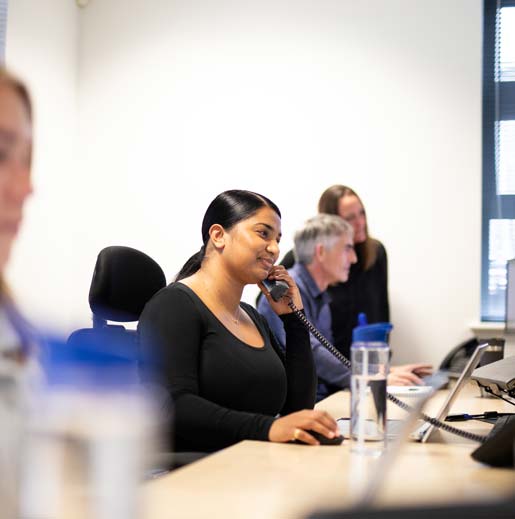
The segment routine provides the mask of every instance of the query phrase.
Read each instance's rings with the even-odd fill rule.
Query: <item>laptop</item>
[[[512,356],[486,365],[478,368],[473,372],[471,378],[474,380],[489,393],[509,401],[515,404],[515,356]]]
[[[445,420],[452,405],[462,389],[468,381],[473,371],[479,363],[482,355],[488,346],[488,342],[477,346],[473,354],[470,358],[452,389],[436,415],[435,418],[441,421]],[[428,441],[435,428],[433,425],[421,421],[421,425],[414,430],[410,435],[410,439],[424,443]],[[388,419],[386,428],[387,432],[387,439],[391,440],[397,438],[404,425],[407,420]],[[350,437],[350,418],[341,418],[337,420],[340,433],[346,438]],[[437,389],[445,383],[445,378],[441,379],[439,383],[436,376],[434,382],[434,389]],[[418,391],[423,399],[424,392],[428,395],[432,395],[432,391]],[[370,424],[371,428],[376,428],[372,421]],[[397,396],[402,400],[402,394]]]

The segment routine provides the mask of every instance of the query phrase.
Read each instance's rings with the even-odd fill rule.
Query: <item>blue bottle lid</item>
[[[388,336],[393,327],[391,323],[384,322],[382,323],[359,325],[353,329],[353,343],[358,342],[381,342],[388,343]]]

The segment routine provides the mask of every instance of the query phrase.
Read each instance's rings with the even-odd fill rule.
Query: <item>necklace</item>
[[[221,298],[216,298],[216,291],[211,290],[207,282],[201,277],[200,282],[207,296],[207,301],[211,300],[214,308],[220,308],[217,312],[223,320],[229,320],[236,325],[239,325],[241,317],[241,308],[238,303],[236,311],[234,315],[227,309],[226,305],[221,303]],[[208,303],[208,307],[211,308],[211,307]]]
[[[236,315],[233,317],[231,314],[231,320],[232,320],[234,324],[239,325],[240,317],[240,306],[237,307]]]

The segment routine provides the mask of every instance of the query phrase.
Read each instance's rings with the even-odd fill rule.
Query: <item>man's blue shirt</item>
[[[321,291],[305,266],[297,262],[288,272],[296,282],[300,292],[306,317],[329,341],[333,344],[331,313],[329,305],[330,297],[327,291]],[[316,338],[310,334],[310,339],[318,376],[317,400],[324,398],[339,388],[350,387],[350,370],[324,348]],[[267,320],[270,326],[283,348],[285,347],[285,333],[281,319],[273,311],[265,297],[260,297],[257,309]]]

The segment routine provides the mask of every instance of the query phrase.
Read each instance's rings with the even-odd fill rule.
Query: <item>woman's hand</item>
[[[419,377],[430,375],[433,370],[431,364],[405,364],[407,365],[393,366],[390,369],[390,373],[387,380],[388,385],[404,386],[409,385],[423,385],[423,380]]]
[[[303,308],[303,304],[298,287],[283,265],[275,265],[270,271],[268,278],[270,280],[280,280],[285,282],[288,284],[289,288],[283,297],[277,302],[273,300],[268,290],[262,282],[257,283],[259,287],[268,301],[271,307],[277,315],[291,313],[292,311],[288,304],[290,299],[299,310]]]
[[[269,440],[273,442],[285,442],[297,440],[313,445],[319,445],[319,443],[308,431],[313,430],[331,439],[339,435],[336,421],[325,411],[309,410],[302,410],[277,419],[273,423],[269,431]]]

